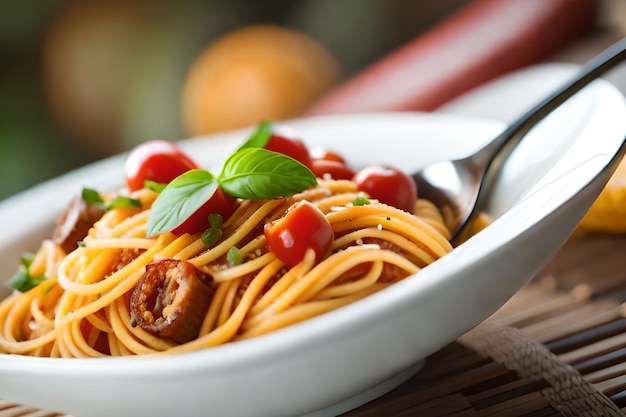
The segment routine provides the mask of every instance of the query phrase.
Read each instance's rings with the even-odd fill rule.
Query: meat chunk
[[[79,242],[83,240],[87,235],[91,227],[103,216],[105,210],[94,204],[87,204],[82,197],[78,196],[72,200],[62,216],[58,217],[52,236],[53,242],[61,247],[67,254],[77,248]]]
[[[189,262],[171,259],[163,259],[147,264],[145,273],[138,282],[131,296],[130,305],[131,317],[133,321],[143,329],[157,336],[175,341],[179,343],[184,343],[197,338],[203,320],[214,294],[213,289],[208,285],[209,277],[199,271]]]

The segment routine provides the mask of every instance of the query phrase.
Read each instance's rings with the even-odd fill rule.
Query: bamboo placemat
[[[414,416],[436,417],[444,416],[623,416],[626,409],[626,304],[626,236],[603,236],[579,236],[571,239],[537,277],[488,320],[458,340],[426,359],[424,369],[403,385],[385,396],[348,413],[343,417]]]
[[[500,416],[512,417],[521,416],[541,417],[562,416],[624,416],[626,409],[626,304],[626,236],[586,236],[572,239],[533,281],[514,297],[493,316],[464,336],[427,358],[423,369],[411,379],[386,395],[342,416],[346,417],[415,416],[433,417]],[[0,400],[0,417],[71,417],[66,415],[29,408]]]

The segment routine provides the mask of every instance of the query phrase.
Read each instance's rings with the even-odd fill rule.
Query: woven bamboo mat
[[[512,417],[521,416],[543,417],[560,416],[624,416],[626,409],[626,304],[626,236],[586,236],[572,239],[533,281],[515,296],[492,317],[470,332],[426,359],[424,368],[411,379],[386,395],[346,414],[342,417],[416,416],[433,417],[500,416]],[[25,407],[0,400],[0,417],[70,417],[65,415]]]
[[[626,236],[585,236],[573,238],[532,282],[483,324],[428,358],[423,369],[403,385],[385,396],[348,413],[343,417],[403,416],[447,417],[482,416],[623,416],[626,409],[626,304]]]

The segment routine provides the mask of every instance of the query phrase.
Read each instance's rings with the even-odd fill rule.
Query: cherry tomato
[[[355,172],[344,163],[335,160],[319,159],[312,159],[311,171],[319,178],[324,178],[326,174],[335,180],[352,179],[355,174]]]
[[[293,139],[273,133],[264,148],[268,150],[280,153],[288,156],[298,161],[309,168],[311,168],[311,157],[307,148],[303,142],[297,139]]]
[[[382,203],[393,206],[399,209],[412,213],[414,212],[415,202],[417,198],[417,188],[411,177],[396,168],[392,167],[371,166],[363,169],[356,173],[353,179],[359,190],[366,193],[371,197],[378,200]]]
[[[170,142],[159,140],[153,140],[139,145],[133,149],[126,160],[125,167],[125,174],[127,186],[130,191],[135,191],[144,188],[144,184],[147,179],[158,183],[168,183],[179,175],[192,169],[198,168],[197,164],[174,144]]]
[[[334,232],[322,211],[313,204],[303,199],[290,208],[284,216],[264,226],[264,232],[269,248],[282,262],[291,267],[303,260],[306,252],[309,248],[314,250],[316,255],[316,261],[320,261],[326,254],[330,248],[334,239]]]
[[[209,219],[209,215],[214,214],[220,214],[225,222],[235,211],[235,206],[236,198],[225,193],[219,186],[211,198],[179,226],[172,230],[172,233],[179,235],[186,233],[193,234],[199,232],[204,231],[210,227]]]

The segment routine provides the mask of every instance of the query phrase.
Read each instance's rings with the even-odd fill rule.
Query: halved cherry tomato
[[[139,145],[133,149],[126,160],[125,167],[125,174],[127,186],[130,191],[135,191],[144,188],[144,184],[147,179],[158,183],[168,183],[181,174],[193,169],[198,168],[197,164],[174,144],[170,142],[159,140],[152,140]]]
[[[274,253],[279,260],[291,267],[302,261],[308,249],[314,249],[316,256],[316,261],[320,261],[329,250],[334,239],[334,231],[322,211],[313,204],[303,199],[291,207],[284,216],[264,226],[264,232],[270,251]]]
[[[280,153],[288,156],[298,161],[309,168],[311,168],[311,157],[307,148],[303,142],[297,139],[290,138],[274,133],[273,133],[268,142],[264,148],[268,150]]]
[[[225,193],[222,189],[218,187],[212,197],[180,225],[171,231],[178,236],[184,233],[193,234],[199,232],[204,231],[210,227],[209,218],[211,214],[220,214],[225,222],[233,213],[235,209],[236,198]]]
[[[378,200],[382,203],[389,205],[413,214],[417,195],[417,188],[412,178],[398,169],[393,167],[371,166],[363,169],[356,173],[353,179],[359,190],[366,193],[371,197]]]
[[[325,159],[312,159],[311,171],[319,178],[323,178],[327,175],[336,180],[352,179],[355,174],[353,170],[344,163],[335,160]]]

